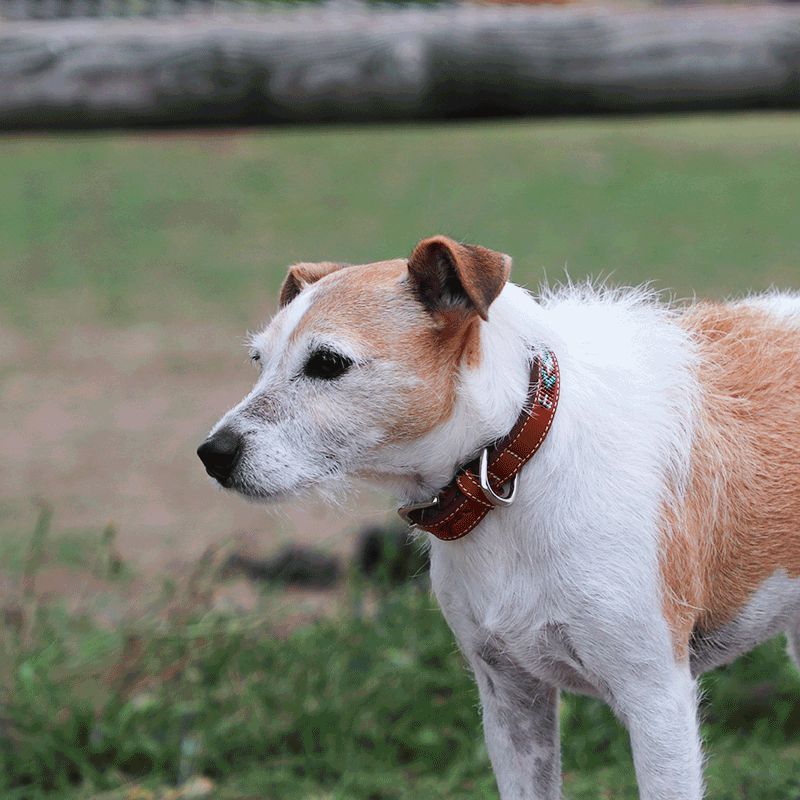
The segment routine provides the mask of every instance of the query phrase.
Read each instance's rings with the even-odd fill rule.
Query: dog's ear
[[[279,297],[280,307],[284,307],[289,303],[307,286],[319,280],[327,275],[349,265],[339,263],[329,262],[308,263],[302,262],[290,267],[281,289]]]
[[[487,320],[489,307],[502,290],[510,275],[511,260],[509,256],[475,245],[460,244],[444,236],[435,236],[421,241],[415,248],[408,262],[408,271],[412,286],[419,300],[432,312],[454,308],[476,313]]]

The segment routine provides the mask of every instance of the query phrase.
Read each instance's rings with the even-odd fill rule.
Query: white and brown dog
[[[220,420],[198,453],[219,484],[253,499],[280,500],[313,486],[354,476],[392,487],[407,505],[404,514],[429,533],[433,590],[478,680],[487,745],[503,800],[554,800],[560,796],[558,689],[590,694],[605,699],[629,730],[642,799],[696,800],[704,794],[695,677],[782,631],[800,658],[800,296],[775,294],[732,303],[666,307],[646,292],[571,287],[536,298],[508,281],[511,259],[499,253],[437,237],[422,241],[409,258],[363,265],[299,264],[291,268],[280,295],[281,310],[250,346],[260,374],[252,392]]]

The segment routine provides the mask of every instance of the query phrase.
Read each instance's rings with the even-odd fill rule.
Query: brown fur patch
[[[396,417],[391,421],[393,438],[398,441],[421,436],[451,416],[455,399],[459,365],[463,362],[472,368],[480,362],[480,320],[476,314],[455,310],[431,316],[419,301],[409,284],[407,262],[403,259],[352,267],[331,274],[319,283],[314,299],[291,335],[295,339],[309,329],[334,334],[344,332],[378,360],[399,365],[405,375],[416,379],[413,390],[404,394],[396,409]]]
[[[462,359],[470,369],[476,369],[480,366],[481,360],[480,333],[480,321],[476,318],[468,323],[463,339]]]
[[[673,631],[676,654],[685,659],[692,630],[712,631],[735,618],[764,580],[781,568],[791,576],[800,576],[800,329],[764,311],[743,306],[699,304],[685,311],[682,322],[698,342],[700,358],[698,374],[703,390],[703,403],[692,455],[692,475],[686,499],[666,509],[661,569],[665,587],[664,610]]]

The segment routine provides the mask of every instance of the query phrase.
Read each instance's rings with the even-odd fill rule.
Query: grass
[[[535,285],[543,278],[607,274],[621,282],[652,280],[679,293],[719,294],[796,283],[800,274],[800,240],[797,236],[800,118],[795,114],[622,121],[509,122],[399,128],[284,130],[245,134],[37,137],[0,140],[4,179],[0,186],[0,274],[10,290],[0,294],[1,309],[15,321],[52,329],[88,318],[114,322],[181,317],[228,316],[253,325],[271,306],[287,265],[296,260],[335,259],[356,262],[406,254],[421,236],[440,231],[512,253],[518,281]]]
[[[0,743],[0,795],[5,798],[148,798],[180,797],[173,787],[201,775],[213,782],[214,797],[295,800],[410,800],[419,796],[452,800],[497,797],[481,735],[476,690],[447,627],[427,592],[415,585],[377,594],[353,578],[350,584],[353,610],[280,636],[262,616],[229,616],[212,610],[207,589],[218,579],[211,560],[201,563],[185,587],[167,593],[158,612],[106,631],[84,617],[68,616],[56,606],[30,605],[3,628],[3,737]],[[800,711],[797,700],[800,677],[789,664],[781,642],[775,641],[704,680],[704,734],[710,754],[708,770],[709,797],[718,800],[784,800],[800,797]],[[566,696],[561,704],[566,800],[637,797],[626,735],[605,707],[595,700]],[[30,549],[35,559],[45,545],[46,519],[38,526]]]

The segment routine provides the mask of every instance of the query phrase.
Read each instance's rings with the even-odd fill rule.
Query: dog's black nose
[[[208,474],[214,478],[221,484],[225,486],[238,460],[241,449],[241,437],[229,428],[222,428],[203,442],[197,449],[197,454],[203,463]]]

